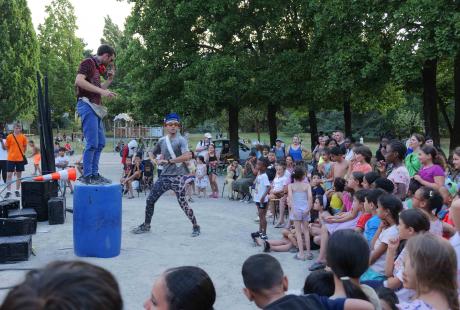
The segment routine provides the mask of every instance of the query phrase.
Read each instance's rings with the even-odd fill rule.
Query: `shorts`
[[[258,209],[266,209],[268,205],[268,202],[262,202],[264,203],[257,202],[255,203]]]
[[[41,160],[41,154],[39,153],[37,154],[35,154],[33,158],[33,161],[34,165],[39,165]]]
[[[23,172],[25,167],[23,161],[7,161],[7,172]]]

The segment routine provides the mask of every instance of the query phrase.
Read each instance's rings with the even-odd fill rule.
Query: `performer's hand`
[[[111,81],[111,79],[112,81],[115,75],[115,68],[112,64],[112,66],[110,66],[110,68],[107,72],[107,79]]]
[[[105,97],[112,98],[117,96],[117,94],[107,89],[101,89],[101,93],[100,93],[102,97]]]

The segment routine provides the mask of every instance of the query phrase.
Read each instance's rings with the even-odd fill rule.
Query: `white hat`
[[[137,141],[133,139],[134,140],[131,140],[128,144],[128,148],[130,149],[137,148],[138,146],[138,145]]]
[[[212,138],[212,134],[208,132],[209,133],[205,133],[204,137],[210,139]]]

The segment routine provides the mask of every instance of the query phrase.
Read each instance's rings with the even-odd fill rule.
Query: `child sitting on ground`
[[[126,163],[125,163],[121,179],[120,178],[120,183],[123,187],[123,194],[127,194],[127,193],[131,194],[127,197],[130,199],[134,198],[133,191],[131,187],[131,182],[125,182],[132,174],[133,170],[132,157],[127,157],[126,159]]]
[[[342,197],[343,199],[343,193],[345,189],[346,181],[345,179],[341,178],[336,178],[334,181],[334,187],[333,192],[331,189],[327,194],[331,203],[329,205],[332,212],[332,215],[338,214],[344,211]]]
[[[366,223],[363,230],[364,236],[368,242],[369,245],[371,245],[372,240],[380,225],[381,221],[377,213],[378,203],[378,199],[381,195],[385,193],[382,189],[371,189],[365,198],[364,207],[365,212],[369,213],[372,215]]]
[[[380,225],[371,243],[371,249],[370,266],[366,273],[361,276],[361,281],[372,280],[386,280],[385,271],[386,252],[390,241],[398,236],[398,229],[397,227],[399,219],[399,213],[402,209],[402,202],[394,196],[390,194],[384,194],[379,197],[377,213],[381,221]]]
[[[200,156],[197,157],[196,174],[196,183],[198,194],[198,198],[201,198],[201,193],[203,193],[203,198],[206,198],[206,190],[209,183],[207,172],[207,166],[205,162],[204,157],[200,155]]]
[[[311,180],[312,194],[314,197],[319,195],[321,196],[325,194],[325,190],[324,189],[321,185],[321,174],[317,171],[315,171],[312,173]]]

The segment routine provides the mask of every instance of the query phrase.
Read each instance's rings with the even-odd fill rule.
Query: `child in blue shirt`
[[[366,222],[364,232],[364,236],[370,245],[373,238],[379,226],[381,221],[377,214],[377,203],[378,199],[381,195],[385,193],[382,189],[372,189],[365,198],[364,207],[365,211],[372,214],[372,217]]]

